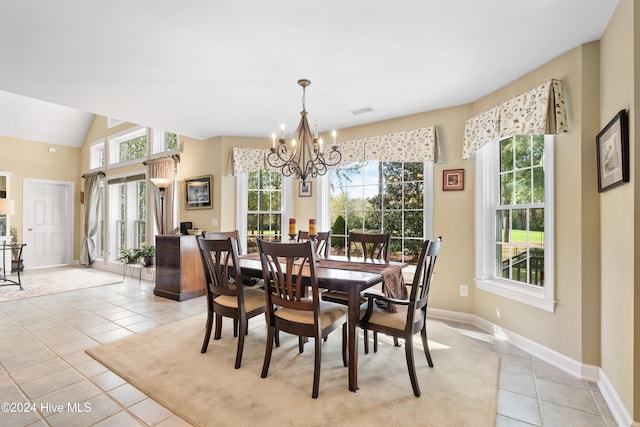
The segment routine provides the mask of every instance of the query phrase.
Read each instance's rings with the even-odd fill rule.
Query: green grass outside
[[[527,234],[525,230],[512,230],[511,233],[512,239],[512,243],[527,243]],[[544,232],[538,231],[530,231],[529,234],[529,243],[533,244],[537,243],[541,245],[544,243]]]

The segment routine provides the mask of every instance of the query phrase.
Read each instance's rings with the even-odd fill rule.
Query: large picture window
[[[431,214],[424,208],[428,205],[432,210],[432,203],[426,204],[427,195],[431,194],[432,184],[432,169],[422,162],[393,162],[367,161],[331,171],[330,182],[331,186],[330,193],[331,249],[332,253],[341,255],[345,253],[347,240],[350,231],[391,232],[390,259],[412,263],[416,263],[423,240],[430,235]]]
[[[248,199],[247,220],[247,249],[248,253],[257,252],[257,239],[259,238],[271,241],[282,241],[282,236],[281,232],[282,228],[283,209],[282,184],[283,178],[280,173],[273,171],[263,170],[248,173],[248,182],[247,195]]]
[[[477,246],[476,257],[478,287],[523,302],[552,311],[554,290],[553,271],[553,136],[528,135],[511,137],[489,143],[477,152]]]

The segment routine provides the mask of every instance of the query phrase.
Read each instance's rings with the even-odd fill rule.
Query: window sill
[[[497,279],[475,279],[478,289],[488,292],[540,309],[553,313],[555,309],[555,301],[546,295],[545,289],[524,285],[520,285],[510,281]]]

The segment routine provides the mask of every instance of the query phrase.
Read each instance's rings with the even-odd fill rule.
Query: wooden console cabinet
[[[183,236],[161,235],[156,237],[156,272],[154,294],[159,296],[181,301],[200,296],[206,293],[206,282],[200,253],[196,237],[191,235]]]

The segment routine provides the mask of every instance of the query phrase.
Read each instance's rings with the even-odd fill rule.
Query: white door
[[[23,179],[23,230],[24,242],[28,245],[24,248],[23,255],[25,268],[40,267],[72,263],[73,252],[74,217],[73,204],[73,194],[74,184],[70,182],[29,179]]]

